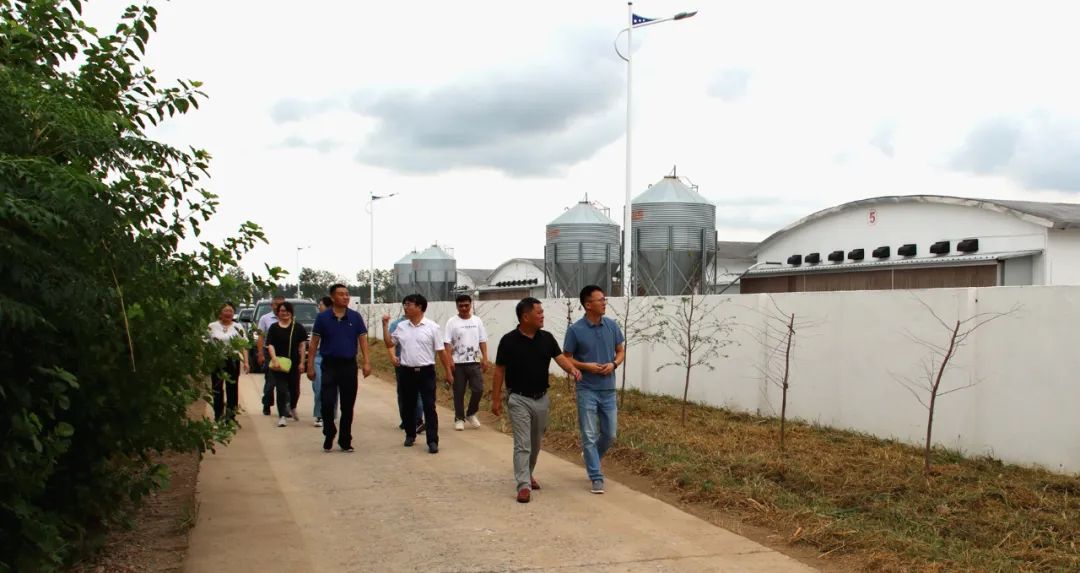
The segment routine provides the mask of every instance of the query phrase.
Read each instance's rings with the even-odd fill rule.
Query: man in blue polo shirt
[[[591,493],[604,494],[604,478],[601,468],[601,459],[615,440],[617,429],[617,410],[615,370],[625,359],[624,336],[616,322],[605,317],[607,299],[602,289],[595,285],[588,285],[581,290],[579,298],[586,314],[567,329],[562,352],[583,375],[576,385],[577,406],[584,462],[591,485]]]
[[[351,427],[358,387],[357,364],[358,348],[363,354],[363,374],[366,378],[371,372],[366,326],[360,314],[348,307],[350,295],[344,284],[334,284],[329,288],[333,306],[317,316],[314,325],[307,368],[309,381],[314,379],[314,358],[316,353],[321,354],[322,383],[321,396],[324,440],[323,450],[330,453],[336,434],[339,446],[344,452],[353,452]],[[334,422],[334,397],[340,397],[340,434]]]

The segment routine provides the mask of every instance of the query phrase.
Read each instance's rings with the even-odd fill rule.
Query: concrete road
[[[393,385],[374,378],[361,382],[354,428],[354,454],[321,452],[322,430],[312,427],[310,386],[305,379],[300,406],[301,422],[277,429],[275,416],[261,416],[261,375],[246,375],[241,381],[241,403],[249,414],[241,417],[242,428],[231,444],[204,458],[199,479],[200,510],[184,569],[190,572],[396,572],[509,572],[513,571],[626,572],[812,571],[811,567],[610,480],[605,495],[590,494],[583,468],[543,452],[535,476],[542,486],[528,505],[515,502],[510,437],[486,427],[458,432],[452,430],[452,413],[441,409],[441,453],[428,454],[421,437],[416,447],[403,448]]]

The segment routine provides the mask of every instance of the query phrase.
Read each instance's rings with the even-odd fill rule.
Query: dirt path
[[[548,453],[541,454],[536,476],[543,486],[528,505],[514,502],[510,437],[486,428],[455,433],[447,422],[453,413],[442,410],[441,453],[430,456],[423,447],[403,448],[393,385],[373,379],[362,383],[357,405],[353,454],[321,452],[321,430],[312,427],[310,386],[306,382],[300,403],[301,421],[281,429],[260,413],[261,376],[248,375],[241,382],[241,403],[250,414],[241,418],[243,427],[231,445],[204,459],[199,479],[200,514],[192,535],[185,570],[191,572],[228,571],[426,571],[564,571],[568,572],[749,571],[812,571],[804,564],[690,515],[660,501],[609,480],[607,495],[591,495],[582,468]]]

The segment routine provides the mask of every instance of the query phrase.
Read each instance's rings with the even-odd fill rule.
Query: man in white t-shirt
[[[435,454],[439,452],[438,419],[436,408],[436,376],[435,365],[437,358],[445,364],[444,347],[438,323],[424,317],[427,306],[427,299],[419,294],[410,294],[403,299],[403,310],[407,320],[401,321],[393,332],[389,330],[390,315],[382,316],[384,334],[389,331],[389,336],[383,337],[391,362],[395,365],[402,391],[399,395],[399,412],[405,423],[406,439],[403,446],[410,447],[416,442],[417,422],[415,418],[415,405],[418,393],[422,399],[426,428],[426,436],[429,453]],[[395,344],[400,346],[400,357],[394,353]],[[453,373],[448,371],[448,381],[453,383]]]
[[[448,320],[444,330],[444,345],[447,371],[453,371],[453,392],[455,412],[454,428],[458,431],[464,430],[466,421],[474,428],[478,428],[482,425],[476,415],[484,392],[483,373],[487,371],[489,365],[487,343],[488,338],[482,319],[472,315],[472,301],[470,295],[462,294],[455,299],[458,314]],[[466,386],[471,392],[467,411],[464,402]]]

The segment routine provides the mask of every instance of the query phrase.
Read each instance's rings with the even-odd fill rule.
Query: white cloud
[[[202,79],[211,98],[200,110],[155,132],[170,143],[206,147],[213,155],[211,190],[221,197],[221,215],[203,236],[223,235],[248,218],[263,224],[272,242],[244,261],[253,270],[267,262],[294,267],[297,244],[313,244],[301,261],[350,276],[369,262],[365,195],[372,190],[402,193],[377,207],[376,265],[386,267],[411,248],[439,240],[453,245],[462,267],[492,267],[508,257],[541,255],[544,225],[586,194],[610,206],[619,220],[624,197],[624,65],[610,45],[625,22],[625,5],[552,0],[541,15],[522,4],[493,1],[459,4],[441,2],[305,4],[302,8],[251,1],[188,0],[160,5],[159,33],[150,43],[148,64],[159,76]],[[1071,199],[1079,188],[1080,81],[1072,71],[1080,40],[1073,30],[1080,8],[1069,2],[1013,3],[921,0],[893,5],[844,0],[822,4],[792,1],[705,5],[696,17],[634,31],[633,192],[637,194],[677,165],[717,207],[722,240],[761,239],[779,226],[821,207],[872,195],[923,193],[1045,200]],[[86,4],[91,23],[106,29],[127,2],[103,0]],[[635,12],[662,17],[675,9],[667,2],[638,0]],[[407,220],[408,232],[392,227]]]

